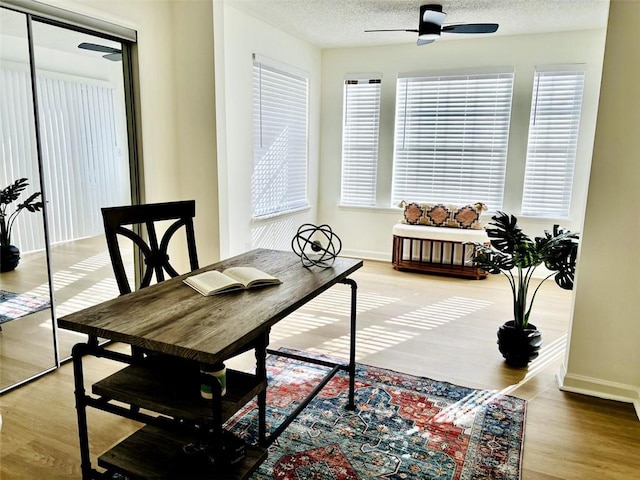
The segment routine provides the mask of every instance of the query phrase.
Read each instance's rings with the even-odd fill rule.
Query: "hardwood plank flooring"
[[[117,296],[118,290],[114,277],[104,237],[98,236],[57,244],[51,247],[51,263],[56,313],[59,317]],[[55,366],[53,330],[51,311],[48,309],[24,316],[3,324],[0,333],[0,389],[5,389],[23,380]],[[0,289],[13,292],[35,295],[46,299],[50,298],[45,252],[24,253],[16,270],[0,275]],[[58,333],[58,346],[61,359],[70,357],[72,346],[87,337],[74,332],[60,329]],[[133,273],[130,260],[126,267]],[[123,251],[127,251],[124,243]]]
[[[498,326],[510,317],[510,297],[506,280],[500,276],[491,276],[484,281],[462,280],[396,271],[388,263],[368,261],[353,277],[358,283],[358,362],[460,384],[514,395],[528,400],[522,479],[527,480],[564,479],[640,479],[640,424],[632,405],[562,392],[557,388],[555,377],[564,358],[572,293],[563,291],[549,281],[541,288],[533,312],[534,322],[543,333],[544,344],[541,355],[526,369],[513,369],[505,365],[497,349],[496,332]],[[3,480],[24,479],[80,479],[72,366],[68,364],[42,378],[0,397],[0,407],[4,423],[0,435],[0,476]],[[284,320],[273,329],[270,348],[285,346],[347,357],[348,347],[349,287],[342,285],[333,288]],[[94,458],[140,425],[90,408],[89,417],[91,448]],[[86,385],[101,379],[120,366],[102,359],[89,359],[86,364]],[[228,362],[234,368],[248,368],[253,360],[250,355],[243,355]]]

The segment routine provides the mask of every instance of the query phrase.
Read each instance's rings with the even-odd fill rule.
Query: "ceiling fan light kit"
[[[442,10],[442,6],[438,4],[427,4],[420,7],[420,15],[418,29],[394,29],[372,30],[365,30],[365,32],[388,32],[392,31],[405,32],[413,32],[418,33],[417,46],[432,43],[440,37],[442,32],[448,33],[469,34],[494,33],[498,29],[499,25],[494,23],[483,23],[443,25],[447,15]]]

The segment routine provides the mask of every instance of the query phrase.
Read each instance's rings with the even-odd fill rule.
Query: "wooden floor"
[[[118,291],[104,237],[98,236],[59,244],[51,246],[51,264],[56,315],[60,317],[117,296]],[[2,324],[0,334],[0,391],[43,371],[55,367],[54,338],[51,309],[46,309]],[[24,253],[16,270],[0,275],[0,289],[16,293],[34,295],[44,299],[51,298],[47,272],[46,256],[44,252]],[[74,344],[87,338],[79,333],[58,329],[57,341],[60,360],[69,357]],[[128,261],[127,268],[132,271],[132,265]]]
[[[497,275],[481,281],[455,279],[394,271],[388,263],[368,262],[353,277],[358,283],[358,362],[517,396],[528,400],[522,479],[640,479],[640,423],[632,406],[559,391],[554,380],[565,353],[571,295],[547,281],[538,296],[532,322],[543,332],[544,344],[541,356],[526,369],[513,369],[505,366],[497,350],[496,329],[511,316],[507,280]],[[3,425],[0,437],[0,476],[3,480],[24,479],[79,479],[80,474],[71,364],[65,366],[45,377],[0,397]],[[349,287],[339,284],[279,324],[273,329],[271,347],[283,346],[346,356],[348,348]],[[89,418],[92,455],[100,453],[138,427],[134,422],[90,409]],[[99,379],[118,367],[104,360],[92,359],[88,363],[86,384]],[[250,357],[235,359],[233,367],[249,366]]]

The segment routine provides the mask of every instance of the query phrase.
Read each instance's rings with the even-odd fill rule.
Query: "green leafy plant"
[[[475,242],[474,264],[492,274],[503,274],[509,281],[512,290],[514,323],[515,328],[523,330],[527,327],[533,304],[538,290],[547,279],[554,277],[557,285],[564,289],[571,290],[574,283],[577,249],[579,235],[554,225],[553,232],[545,231],[544,237],[537,237],[533,240],[525,234],[517,224],[517,217],[499,211],[493,218],[486,230],[490,240],[490,246]],[[539,281],[529,298],[530,290],[534,272],[542,263],[551,272]]]
[[[11,244],[11,231],[17,216],[24,210],[31,212],[36,212],[41,210],[43,206],[42,201],[35,201],[41,196],[41,192],[32,193],[24,202],[18,204],[13,212],[8,212],[8,207],[17,200],[29,184],[27,178],[20,178],[0,191],[0,246],[7,247]]]

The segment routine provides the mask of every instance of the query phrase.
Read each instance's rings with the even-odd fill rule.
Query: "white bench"
[[[473,253],[474,247],[466,242],[473,242],[488,243],[489,239],[484,229],[467,229],[404,224],[400,222],[393,227],[393,241],[392,264],[396,270],[409,270],[476,279],[486,278],[487,272],[473,265]]]

